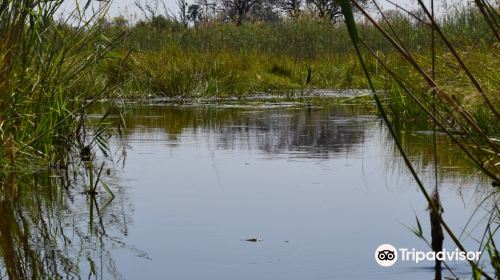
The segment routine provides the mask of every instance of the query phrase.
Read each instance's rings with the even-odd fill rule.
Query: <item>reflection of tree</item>
[[[260,150],[271,154],[295,152],[297,156],[328,158],[337,154],[350,153],[365,142],[367,131],[379,126],[372,122],[375,116],[365,118],[368,112],[366,108],[348,106],[321,104],[322,109],[303,106],[288,108],[278,107],[273,108],[273,104],[227,104],[220,106],[209,105],[191,106],[149,106],[135,108],[133,114],[127,115],[125,121],[129,129],[124,132],[124,138],[129,137],[131,133],[139,134],[143,137],[167,138],[175,142],[184,131],[202,131],[216,137],[218,147],[224,149],[235,149],[239,148]],[[423,169],[431,169],[433,162],[433,148],[426,132],[410,131],[405,132],[398,130],[404,147],[410,157]],[[452,178],[461,175],[471,175],[473,171],[463,154],[456,151],[453,146],[440,138],[438,145],[439,154],[438,162],[442,169],[441,175]],[[383,140],[387,149],[387,165],[390,170],[403,162],[389,140]],[[386,136],[387,131],[382,131],[382,136]],[[404,169],[395,169],[404,173]],[[396,155],[397,160],[391,155]]]
[[[233,149],[240,145],[253,149],[257,149],[269,153],[275,153],[295,151],[317,157],[328,157],[333,154],[348,152],[363,142],[369,122],[363,121],[359,116],[363,109],[338,106],[333,106],[321,109],[305,108],[276,108],[258,109],[251,107],[223,108],[212,106],[179,107],[173,106],[161,107],[145,107],[136,109],[133,117],[129,117],[125,120],[129,129],[127,133],[138,132],[147,133],[156,138],[158,133],[167,134],[170,139],[174,140],[184,131],[201,129],[208,133],[216,134],[218,147],[225,149]]]
[[[5,276],[9,279],[29,279],[92,278],[96,279],[113,278],[121,278],[110,252],[110,248],[123,247],[128,247],[119,240],[124,234],[130,214],[125,211],[129,207],[122,207],[124,202],[124,194],[118,192],[116,202],[105,205],[107,199],[103,196],[87,197],[79,192],[78,187],[65,188],[46,175],[26,179],[17,183],[12,180],[7,180],[0,185],[0,278]]]
[[[248,140],[248,146],[273,154],[284,152],[303,152],[309,156],[320,157],[328,157],[333,154],[349,152],[348,151],[363,142],[367,122],[358,122],[356,117],[348,116],[339,119],[337,111],[330,111],[301,109],[290,112],[286,110],[272,110],[263,112],[256,116],[248,116],[239,120],[231,125],[222,128],[219,144],[222,148],[231,148],[242,139]]]

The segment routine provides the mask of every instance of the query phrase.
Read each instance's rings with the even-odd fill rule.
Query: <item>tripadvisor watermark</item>
[[[389,267],[395,264],[398,260],[402,261],[418,263],[424,261],[433,261],[437,260],[442,261],[478,261],[482,252],[465,252],[458,249],[452,250],[448,250],[444,249],[440,252],[428,251],[420,251],[415,249],[401,248],[397,249],[393,246],[389,244],[381,244],[375,251],[375,259],[378,264],[385,267]]]

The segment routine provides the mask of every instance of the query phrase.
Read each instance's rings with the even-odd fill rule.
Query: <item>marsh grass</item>
[[[78,7],[63,20],[55,20],[63,1],[45,1],[23,0],[21,1],[3,1],[0,5],[0,79],[0,141],[3,145],[0,149],[0,163],[3,171],[36,171],[49,163],[53,166],[65,166],[70,160],[68,156],[71,149],[79,148],[77,139],[84,125],[85,109],[94,101],[101,98],[111,90],[110,83],[96,72],[97,66],[106,59],[110,51],[117,43],[119,37],[109,38],[102,32],[101,23],[109,5],[101,4],[97,7],[89,1]]]
[[[91,195],[89,233],[76,232],[69,239],[65,232],[66,223],[62,222],[74,200],[68,193],[70,186],[79,186],[86,169],[91,178],[87,188],[95,194],[99,185],[109,193],[110,200],[99,207],[104,208],[115,196],[101,178],[102,168],[95,170],[93,156],[98,150],[105,154],[109,135],[105,116],[93,126],[89,123],[87,110],[94,102],[106,96],[118,86],[117,82],[101,75],[97,69],[110,58],[110,51],[117,45],[122,35],[109,36],[103,33],[102,23],[109,4],[94,5],[91,1],[83,2],[62,19],[57,20],[63,0],[49,1],[20,0],[0,2],[0,213],[0,250],[2,266],[0,276],[12,279],[33,279],[79,277],[79,261],[67,252],[67,241],[79,239],[82,243],[100,231],[95,229],[92,214],[97,208],[100,230],[104,231],[103,215],[99,211],[95,195]],[[90,159],[88,169],[83,168],[86,159]],[[90,253],[86,260],[95,264]],[[92,242],[102,242],[102,238],[95,238]],[[89,275],[98,275],[94,268]]]
[[[352,89],[369,87],[351,44],[349,34],[341,24],[326,23],[306,16],[293,20],[285,20],[269,23],[249,23],[239,26],[214,21],[196,28],[181,28],[172,23],[161,28],[145,22],[123,28],[111,26],[107,31],[112,34],[121,30],[129,34],[113,55],[123,57],[133,50],[125,64],[120,66],[112,60],[102,67],[102,74],[109,79],[115,77],[126,84],[117,91],[117,96],[132,97],[158,96],[181,97],[239,96],[263,92],[282,93],[294,90],[298,92],[316,88]],[[375,51],[376,57],[364,52],[365,64],[372,75],[372,81],[376,88],[390,93],[380,97],[390,105],[386,107],[388,114],[405,121],[401,125],[405,126],[416,125],[423,129],[431,125],[425,115],[401,89],[394,75],[388,74],[383,65],[389,66],[398,77],[404,77],[405,85],[421,96],[425,96],[428,89],[427,83],[400,54],[394,51],[393,46],[369,21],[358,24],[358,31],[363,40]],[[492,42],[493,37],[487,23],[483,20],[480,11],[468,8],[453,8],[448,11],[446,16],[438,19],[438,23],[449,42],[471,71],[493,103],[498,104],[499,100],[492,94],[496,89],[500,78],[495,70],[500,69],[497,47]],[[444,42],[437,40],[435,46],[436,52],[435,67],[440,70],[436,72],[435,81],[464,107],[477,116],[478,124],[491,135],[498,135],[498,130],[492,124],[491,115],[483,112],[481,97],[450,50]],[[429,39],[429,21],[424,18],[417,20],[409,14],[392,12],[384,20],[376,19],[379,25],[398,35],[398,41],[413,54],[413,58],[426,71],[431,68],[431,45]],[[312,73],[310,83],[305,83],[310,68]]]

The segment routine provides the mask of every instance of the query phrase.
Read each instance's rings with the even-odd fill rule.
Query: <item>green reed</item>
[[[85,108],[94,101],[101,98],[112,89],[108,81],[96,72],[98,65],[107,58],[109,52],[116,44],[118,38],[105,36],[101,24],[109,6],[101,2],[98,6],[90,1],[78,6],[69,14],[58,20],[63,1],[46,1],[22,0],[20,1],[3,1],[0,5],[0,99],[0,164],[3,170],[37,170],[49,163],[53,166],[62,166],[68,163],[69,151],[79,148],[77,139],[81,138],[82,128],[85,124]]]

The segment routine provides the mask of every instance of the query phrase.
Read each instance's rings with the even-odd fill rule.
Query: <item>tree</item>
[[[209,18],[214,18],[216,15],[217,0],[196,0],[196,4],[200,6],[201,13],[202,15],[202,19],[200,19],[204,22],[208,22]]]
[[[279,11],[276,10],[277,3],[273,0],[268,0],[264,1],[261,1],[252,6],[250,13],[252,19],[261,21],[266,22],[276,22],[280,20],[280,15]]]
[[[160,29],[169,28],[178,28],[180,24],[185,27],[188,25],[187,10],[187,5],[186,0],[177,0],[177,4],[179,9],[178,16],[170,11],[165,4],[165,1],[159,0],[146,0],[142,1],[138,0],[135,0],[135,6],[140,10],[143,15],[144,19],[139,21],[138,25],[146,25],[151,27]],[[164,6],[163,7],[163,14],[159,9],[160,5]]]
[[[189,20],[188,15],[188,5],[186,0],[177,0],[176,3],[177,6],[179,10],[178,12],[178,16],[175,16],[174,14],[173,19],[177,22],[178,22],[183,25],[181,26],[187,27],[188,25]]]
[[[146,21],[150,21],[157,16],[159,3],[159,0],[147,0],[142,3],[138,0],[135,0],[134,3],[136,7],[140,10],[144,17]]]
[[[123,30],[127,29],[129,25],[129,23],[127,19],[124,16],[120,15],[121,16],[117,16],[113,18],[112,17],[111,24],[112,26],[118,29]]]
[[[342,16],[342,10],[340,4],[338,0],[308,0],[308,4],[313,7],[318,15],[318,17],[328,19],[333,22],[337,22]],[[369,0],[358,0],[357,2],[362,5],[366,6]],[[353,11],[356,12],[357,10],[353,5]]]
[[[175,23],[171,20],[162,15],[158,15],[154,17],[149,21],[149,26],[158,29],[164,29],[171,28],[174,24]]]
[[[300,14],[301,10],[302,0],[278,0],[276,4],[276,6],[293,18],[297,17]]]
[[[192,22],[193,22],[194,26],[197,27],[199,23],[202,19],[202,12],[200,6],[201,5],[195,4],[188,6],[187,17],[187,19]]]
[[[231,19],[236,21],[237,25],[241,25],[246,19],[248,14],[253,7],[261,2],[263,0],[221,0],[221,7],[224,14]]]

